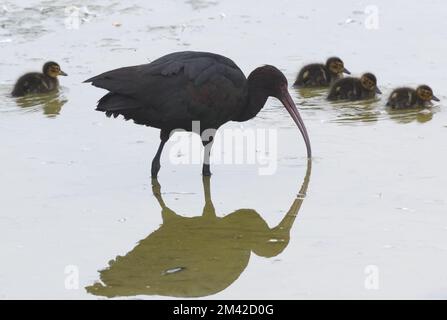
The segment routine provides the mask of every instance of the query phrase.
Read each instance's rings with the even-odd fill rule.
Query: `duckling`
[[[396,109],[401,109],[421,107],[425,107],[431,104],[432,100],[436,101],[440,101],[433,93],[432,89],[426,85],[419,85],[416,89],[405,87],[395,89],[390,95],[386,106]]]
[[[365,73],[359,78],[350,77],[337,80],[332,86],[329,93],[327,100],[352,100],[350,101],[371,99],[375,97],[376,93],[380,94],[382,93],[377,86],[377,80],[375,76],[371,73]]]
[[[310,64],[303,67],[300,71],[298,75],[294,84],[294,87],[321,87],[328,86],[335,81],[339,79],[343,78],[343,73],[350,74],[350,72],[344,67],[344,63],[340,58],[336,57],[330,57],[326,62],[326,64]]]
[[[44,64],[43,69],[43,73],[34,72],[25,74],[18,79],[16,83],[12,92],[12,96],[17,97],[23,96],[28,94],[37,93],[47,93],[58,89],[59,85],[58,76],[67,76],[67,74],[61,70],[60,66],[55,62],[50,61]]]

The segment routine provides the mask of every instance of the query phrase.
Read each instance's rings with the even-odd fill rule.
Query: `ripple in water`
[[[4,104],[0,108],[0,113],[6,114],[11,113],[15,114],[19,113],[28,114],[26,113],[42,112],[46,116],[50,118],[55,117],[61,113],[62,108],[68,100],[64,94],[63,90],[61,91],[57,91],[45,94],[34,94],[16,98],[12,97],[9,91],[11,88],[8,86],[0,86],[0,94],[3,98]]]
[[[414,122],[424,123],[433,119],[433,116],[441,109],[436,105],[431,107],[419,108],[415,108],[404,110],[396,110],[386,107],[386,95],[369,100],[359,101],[343,101],[331,102],[326,100],[328,89],[317,89],[301,88],[295,90],[297,104],[301,110],[311,118],[325,122],[353,125],[360,124],[372,124],[378,121],[387,121],[391,120],[400,124],[404,124]]]

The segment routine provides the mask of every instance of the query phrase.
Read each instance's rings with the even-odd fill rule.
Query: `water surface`
[[[439,0],[409,5],[403,1],[376,1],[379,20],[378,30],[365,28],[367,2],[347,0],[337,4],[319,0],[311,2],[205,1],[77,1],[79,24],[73,26],[71,1],[28,0],[19,2],[3,1],[0,5],[0,131],[0,156],[4,167],[0,174],[1,209],[0,214],[0,298],[97,298],[112,297],[142,298],[183,297],[289,299],[326,298],[447,298],[447,226],[445,186],[447,116],[445,111],[446,89],[446,4]],[[214,165],[209,194],[205,193],[199,164],[175,165],[167,161],[174,142],[168,142],[157,187],[149,178],[150,162],[159,143],[159,131],[94,112],[95,103],[105,91],[81,83],[85,78],[116,67],[145,63],[167,53],[181,50],[211,51],[231,57],[246,74],[261,64],[273,64],[283,71],[291,84],[301,64],[326,60],[328,56],[339,55],[355,76],[367,71],[375,72],[384,97],[364,103],[327,103],[324,90],[306,92],[290,89],[305,121],[313,144],[314,157],[310,176],[300,135],[286,111],[272,98],[257,118],[243,124],[243,128],[276,128],[278,133],[278,167],[274,175],[259,176],[258,165]],[[8,96],[16,78],[24,72],[39,70],[46,60],[56,60],[70,76],[61,79],[62,92],[46,98],[14,99]],[[395,86],[429,83],[442,102],[427,110],[388,111],[384,99]],[[365,289],[366,269],[373,264],[380,272],[380,288],[376,290]],[[79,272],[79,287],[66,286],[73,265]],[[241,124],[229,123],[222,128],[239,128]],[[192,136],[193,145],[200,146],[199,138]],[[307,196],[297,196],[305,187]]]

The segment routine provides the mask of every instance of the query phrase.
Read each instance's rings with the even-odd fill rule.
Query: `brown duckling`
[[[343,78],[343,73],[350,74],[350,72],[344,67],[344,63],[340,58],[336,57],[330,57],[326,62],[326,64],[310,64],[303,67],[300,71],[298,75],[294,84],[294,87],[323,87],[328,86],[335,81],[339,79]]]
[[[432,100],[435,101],[440,101],[433,93],[432,89],[426,85],[420,85],[415,89],[407,87],[398,88],[394,90],[390,95],[388,99],[387,106],[396,109],[405,109],[410,108],[425,107],[430,105]]]
[[[359,78],[350,77],[341,79],[336,81],[332,86],[329,93],[327,99],[332,101],[337,100],[352,100],[350,101],[371,99],[375,97],[376,93],[381,94],[380,90],[377,86],[377,80],[375,76],[371,73],[365,73]]]
[[[60,66],[55,62],[50,61],[44,64],[42,73],[34,72],[25,74],[18,79],[16,83],[12,92],[12,96],[17,97],[23,96],[28,94],[39,93],[46,93],[57,90],[59,86],[58,76],[67,76],[67,74],[61,70]]]

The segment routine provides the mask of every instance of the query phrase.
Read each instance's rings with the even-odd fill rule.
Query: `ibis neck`
[[[268,96],[263,89],[259,87],[254,83],[251,82],[249,77],[247,87],[247,95],[246,104],[242,111],[239,115],[237,119],[233,119],[236,121],[245,121],[254,118],[258,114],[265,104],[268,98]]]

